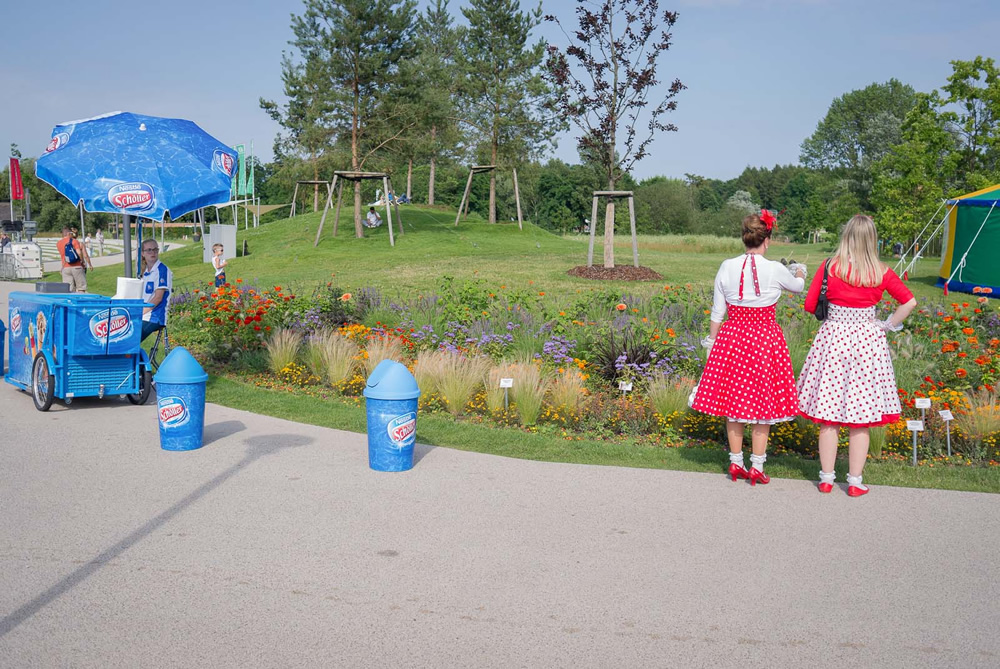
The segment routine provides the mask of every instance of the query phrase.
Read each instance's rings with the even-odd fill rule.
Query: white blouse
[[[758,254],[754,255],[760,295],[756,294],[752,271],[752,262],[747,253],[723,261],[715,279],[711,321],[722,323],[727,310],[727,304],[751,307],[764,307],[774,305],[780,298],[782,290],[799,293],[805,289],[805,280],[794,276],[784,264],[769,260]],[[740,275],[743,274],[743,300],[739,299]]]

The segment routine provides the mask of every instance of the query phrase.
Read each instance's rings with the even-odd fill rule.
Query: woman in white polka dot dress
[[[849,427],[849,452],[848,495],[856,497],[866,494],[869,488],[862,483],[862,473],[869,447],[869,428],[895,422],[900,419],[901,409],[886,333],[902,329],[902,322],[917,305],[912,293],[892,270],[880,262],[877,253],[877,234],[872,218],[857,214],[845,225],[837,251],[829,262],[827,298],[829,303],[828,315],[816,336],[799,377],[798,394],[801,415],[819,424],[820,492],[829,493],[833,489],[839,427]],[[805,310],[815,312],[821,288],[825,260],[814,277],[805,301]],[[876,306],[886,291],[900,304],[889,319],[875,321]]]
[[[775,305],[784,289],[799,294],[805,287],[805,265],[787,267],[763,257],[770,244],[775,218],[771,212],[765,210],[743,219],[742,236],[747,252],[723,262],[716,276],[709,335],[702,343],[710,352],[692,403],[693,409],[712,415],[726,417],[730,459],[729,474],[732,480],[749,479],[751,485],[769,483],[769,477],[763,472],[770,425],[793,419],[798,410],[792,367],[786,342],[775,317]],[[747,423],[752,425],[752,440],[751,470],[747,471],[742,451],[744,430]]]

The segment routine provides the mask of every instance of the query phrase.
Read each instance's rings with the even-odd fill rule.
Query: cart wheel
[[[152,374],[144,366],[140,368],[139,385],[139,392],[135,394],[127,394],[127,398],[129,402],[135,405],[144,405],[149,398],[152,386]]]
[[[37,410],[42,411],[48,411],[51,406],[54,399],[55,381],[54,377],[50,372],[47,362],[43,354],[38,354],[34,361],[32,371],[32,393],[34,404]]]

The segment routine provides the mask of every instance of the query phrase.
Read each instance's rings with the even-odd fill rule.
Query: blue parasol
[[[115,112],[94,118],[58,124],[53,130],[52,138],[45,152],[36,162],[36,175],[74,203],[81,203],[86,211],[125,214],[160,221],[168,211],[172,219],[206,206],[228,202],[237,153],[190,121],[141,115],[125,112]]]

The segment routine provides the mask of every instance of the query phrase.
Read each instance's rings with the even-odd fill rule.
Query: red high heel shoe
[[[834,487],[832,483],[821,482],[818,487],[820,493],[831,493]]]
[[[750,469],[748,476],[751,487],[757,484],[755,483],[768,484],[771,479],[765,473],[755,468]]]
[[[738,478],[743,479],[747,479],[749,475],[746,469],[742,466],[735,463],[731,463],[729,470],[729,475],[734,482]]]

